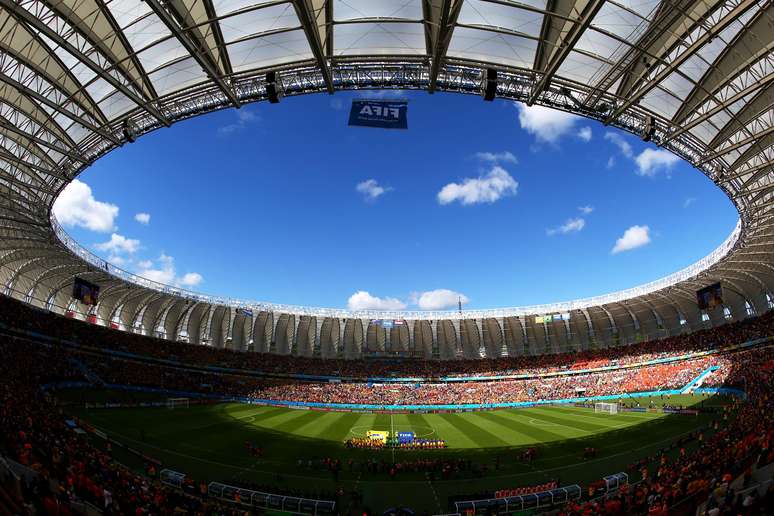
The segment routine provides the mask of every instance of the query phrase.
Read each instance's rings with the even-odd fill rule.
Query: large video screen
[[[703,310],[712,309],[723,304],[723,301],[721,284],[719,282],[703,288],[697,291],[697,301],[699,308]]]
[[[72,297],[84,304],[91,305],[96,305],[98,302],[100,287],[81,278],[76,277],[74,280]]]

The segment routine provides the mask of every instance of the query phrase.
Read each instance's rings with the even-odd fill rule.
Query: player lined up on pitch
[[[392,448],[410,450],[422,450],[443,449],[447,447],[446,441],[442,439],[436,439],[416,438],[414,432],[394,432],[375,430],[368,430],[365,437],[357,437],[349,439],[345,442],[346,448],[357,449],[377,449]]]

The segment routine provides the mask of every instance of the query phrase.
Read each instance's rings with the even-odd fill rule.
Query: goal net
[[[166,401],[166,405],[168,409],[183,408],[189,408],[189,398],[168,398]]]
[[[595,403],[594,405],[595,413],[599,413],[618,414],[618,403]]]

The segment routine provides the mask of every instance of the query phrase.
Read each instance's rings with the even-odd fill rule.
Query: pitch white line
[[[395,440],[394,431],[393,415],[394,414],[390,413],[390,418],[391,430],[390,435],[393,440],[393,446],[391,447],[392,461],[393,466],[395,463],[395,455],[394,438]]]

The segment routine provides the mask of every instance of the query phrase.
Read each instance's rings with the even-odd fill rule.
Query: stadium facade
[[[690,331],[765,312],[774,306],[774,225],[772,217],[774,138],[774,9],[770,0],[697,1],[619,0],[391,0],[360,2],[336,0],[72,0],[60,1],[0,0],[0,189],[0,280],[4,293],[41,308],[120,329],[198,344],[287,354],[356,357],[370,351],[396,350],[443,358],[515,355],[614,345]],[[685,159],[720,187],[739,211],[739,225],[720,247],[702,260],[659,281],[599,297],[531,307],[453,312],[361,312],[249,302],[203,295],[148,281],[106,263],[73,241],[52,217],[52,204],[61,190],[96,159],[148,132],[203,113],[284,96],[358,89],[409,89],[480,94],[488,89],[498,97],[575,113],[642,136]],[[75,276],[102,286],[98,304],[90,308],[70,298]],[[724,285],[724,304],[706,312],[697,308],[695,291],[716,281]]]

